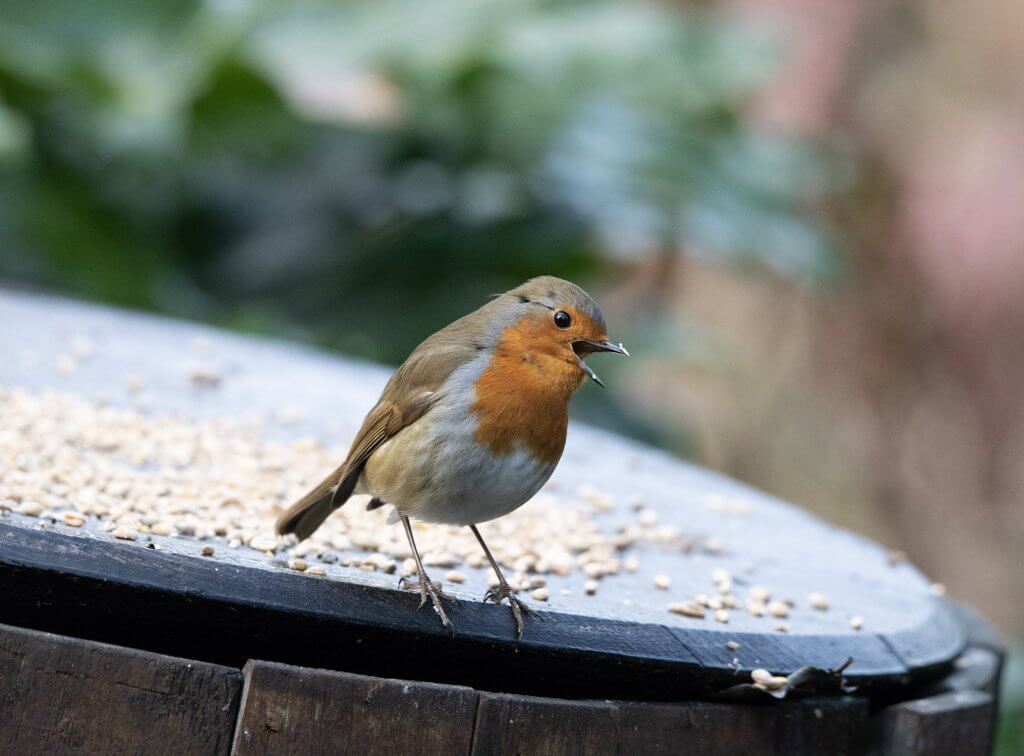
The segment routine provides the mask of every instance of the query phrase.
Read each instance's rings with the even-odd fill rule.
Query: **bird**
[[[367,509],[391,505],[390,523],[402,523],[416,566],[416,581],[401,578],[399,587],[420,592],[422,608],[429,598],[443,626],[455,632],[441,599],[455,600],[427,575],[416,545],[410,520],[470,527],[497,578],[497,585],[486,592],[483,601],[509,602],[518,639],[523,636],[523,615],[538,615],[515,595],[477,527],[511,512],[533,497],[550,478],[562,455],[566,442],[569,400],[587,378],[605,386],[583,358],[600,351],[628,356],[626,348],[608,340],[604,316],[592,297],[576,284],[553,276],[540,276],[498,296],[424,339],[393,374],[358,431],[342,464],[283,513],[275,523],[278,535],[294,534],[300,541],[310,536],[333,511],[357,494],[371,495]]]

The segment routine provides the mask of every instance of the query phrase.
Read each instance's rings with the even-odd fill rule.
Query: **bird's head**
[[[585,361],[585,357],[596,352],[608,352],[629,356],[623,345],[609,342],[603,315],[593,298],[577,285],[551,275],[532,279],[503,296],[519,316],[514,327],[517,337],[517,348],[521,349],[525,359],[555,360],[568,366],[569,373],[578,377],[577,386],[585,375],[603,387],[603,382]]]

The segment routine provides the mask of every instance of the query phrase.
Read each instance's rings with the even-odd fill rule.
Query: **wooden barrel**
[[[596,537],[617,549],[609,567],[548,569],[541,592],[523,594],[540,612],[517,641],[507,608],[481,603],[488,574],[470,565],[454,586],[453,634],[396,581],[398,575],[361,564],[359,544],[303,558],[318,568],[298,573],[287,549],[258,550],[216,534],[158,535],[146,522],[124,539],[101,517],[61,513],[52,499],[33,508],[11,497],[13,483],[40,472],[17,445],[34,430],[23,422],[0,439],[10,477],[0,492],[0,752],[397,753],[987,753],[991,750],[1002,648],[981,620],[936,593],[925,577],[878,546],[734,481],[601,431],[576,424],[549,493],[558,513],[584,507]],[[295,417],[261,428],[270,438],[346,442],[374,401],[388,373],[382,368],[191,325],[28,294],[0,293],[0,385],[9,404],[50,390],[126,408],[137,403],[144,382],[146,410],[197,422],[222,417],[276,416],[287,405]],[[202,370],[188,364],[197,349],[209,363]]]

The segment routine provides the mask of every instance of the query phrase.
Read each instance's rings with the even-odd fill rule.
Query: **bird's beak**
[[[573,343],[573,350],[580,368],[594,381],[602,387],[606,386],[603,382],[591,368],[586,364],[581,355],[597,352],[610,352],[629,357],[629,353],[621,343],[617,344],[607,341],[596,342],[594,341],[580,340]]]
[[[615,344],[608,341],[595,342],[593,341],[576,341],[573,346],[580,345],[581,349],[578,351],[595,352],[611,352],[629,357],[629,352],[621,343]]]

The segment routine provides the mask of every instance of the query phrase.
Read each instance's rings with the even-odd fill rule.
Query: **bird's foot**
[[[450,601],[457,606],[459,602],[455,597],[444,592],[440,583],[431,580],[424,575],[414,582],[403,576],[399,581],[399,588],[406,590],[419,590],[422,598],[418,608],[422,608],[430,598],[435,612],[441,620],[444,627],[455,630],[446,613],[441,602],[442,598]]]
[[[421,594],[421,608],[426,601],[431,592],[432,592],[442,599],[446,599],[456,605],[460,603],[458,598],[443,591],[442,583],[427,579],[421,579],[414,581],[404,576],[399,579],[399,588],[406,590],[419,590]]]
[[[504,599],[508,600],[516,625],[517,639],[521,639],[523,632],[523,614],[542,620],[539,614],[527,604],[518,598],[507,583],[503,582],[497,586],[489,588],[484,597],[484,602],[491,601],[499,605]]]

